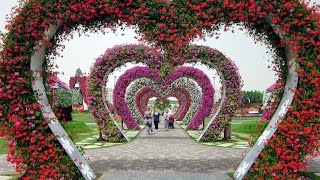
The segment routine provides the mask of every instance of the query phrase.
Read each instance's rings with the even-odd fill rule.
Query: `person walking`
[[[158,131],[158,125],[160,121],[160,112],[158,112],[157,108],[153,114],[153,118],[155,129],[155,131]]]
[[[167,108],[164,113],[164,125],[165,123],[164,129],[168,131],[169,119],[169,112]]]
[[[169,119],[168,124],[169,122],[168,128],[174,129],[174,124],[173,126],[174,122],[174,115],[172,114],[169,115]]]
[[[152,130],[152,114],[150,110],[150,107],[147,107],[147,109],[144,114],[146,126],[147,126],[147,132],[150,134]]]

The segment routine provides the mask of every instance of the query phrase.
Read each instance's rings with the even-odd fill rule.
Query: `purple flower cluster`
[[[97,58],[95,62],[91,68],[89,79],[88,89],[89,101],[89,108],[95,119],[100,126],[102,126],[103,133],[108,137],[111,137],[107,140],[112,141],[121,141],[113,137],[120,137],[121,132],[116,127],[111,120],[109,113],[115,111],[111,111],[110,103],[105,99],[103,97],[104,92],[103,88],[106,84],[107,79],[105,78],[117,68],[122,66],[129,62],[142,63],[149,65],[150,67],[159,68],[160,66],[161,58],[159,54],[156,50],[144,45],[120,45],[106,50],[104,54]],[[139,127],[135,126],[135,128],[140,129]]]
[[[155,81],[156,82],[161,83],[161,78],[157,70],[146,67],[137,66],[125,71],[125,73],[121,75],[117,81],[115,88],[113,92],[113,101],[117,112],[121,117],[124,122],[128,128],[133,129],[140,129],[139,125],[135,119],[132,115],[125,98],[126,90],[130,83],[137,79],[144,77],[144,78],[148,78]]]
[[[222,106],[217,116],[213,119],[212,123],[208,129],[205,133],[202,139],[204,141],[211,141],[217,139],[217,138],[223,129],[226,123],[230,122],[236,111],[240,103],[241,97],[241,89],[243,85],[239,72],[238,68],[235,63],[224,55],[219,51],[215,49],[209,47],[201,46],[191,46],[185,54],[184,58],[187,59],[186,62],[200,62],[206,65],[210,68],[216,69],[220,73],[222,81],[223,87],[222,87],[225,92],[225,99],[222,99],[217,107]]]
[[[202,99],[199,107],[197,112],[194,117],[189,123],[187,127],[189,129],[196,129],[200,126],[203,121],[210,113],[213,105],[214,95],[214,89],[207,75],[202,71],[196,68],[192,67],[179,66],[174,72],[173,72],[168,75],[164,84],[166,86],[170,85],[172,83],[176,80],[180,78],[185,77],[190,78],[197,82],[197,83],[200,87],[202,92]]]
[[[110,118],[108,114],[109,110],[105,108],[105,101],[102,97],[103,93],[102,87],[106,84],[105,76],[114,71],[114,69],[128,62],[139,62],[144,63],[149,67],[136,67],[123,75],[123,80],[118,80],[114,94],[114,98],[115,108],[122,117],[128,128],[139,129],[138,123],[133,118],[125,101],[125,91],[130,82],[138,78],[145,77],[151,78],[156,82],[163,85],[163,90],[167,89],[173,81],[181,77],[186,77],[191,78],[196,81],[201,88],[202,92],[202,99],[197,113],[188,125],[188,129],[197,129],[205,117],[210,115],[213,105],[214,90],[208,77],[201,70],[191,67],[179,67],[168,75],[163,82],[158,71],[162,64],[162,54],[158,51],[142,45],[127,45],[125,46],[117,46],[106,51],[105,54],[99,57],[91,70],[89,85],[90,104],[91,110],[95,117],[100,123]],[[205,135],[203,140],[211,140],[217,137],[223,129],[225,123],[229,122],[233,116],[241,98],[240,95],[242,85],[242,81],[236,64],[217,50],[212,48],[201,46],[191,46],[182,57],[171,57],[174,59],[183,58],[185,62],[200,62],[206,65],[210,68],[216,69],[220,74],[224,85],[223,90],[226,96],[217,107],[221,106],[219,114],[213,121]],[[106,130],[108,128],[108,123],[104,122]]]
[[[114,90],[113,97],[114,103],[118,113],[121,116],[128,128],[136,128],[138,125],[131,113],[126,102],[125,97],[126,89],[131,82],[139,78],[148,78],[154,80],[156,83],[164,85],[162,91],[167,90],[174,81],[180,78],[185,77],[190,78],[197,82],[201,88],[202,92],[202,97],[201,104],[197,112],[194,117],[190,122],[188,126],[189,129],[197,129],[206,117],[210,114],[213,104],[214,90],[210,80],[204,72],[196,68],[192,67],[179,67],[174,71],[169,74],[162,84],[161,78],[157,70],[151,69],[147,67],[134,67],[128,70],[122,75],[119,78],[117,82]]]

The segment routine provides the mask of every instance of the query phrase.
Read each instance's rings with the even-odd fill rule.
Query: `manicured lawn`
[[[72,113],[73,121],[79,121],[85,123],[95,123],[95,122],[91,114],[89,113]]]
[[[73,116],[73,120],[68,122],[67,123],[63,125],[65,129],[69,136],[71,136],[74,142],[78,142],[82,140],[92,136],[98,134],[98,127],[91,115],[92,114],[86,113],[73,113],[72,116]]]
[[[64,125],[66,131],[71,138],[72,136],[72,138],[74,142],[78,142],[84,139],[92,136],[98,134],[98,130],[97,127],[91,126],[89,126],[82,122],[72,121]]]
[[[232,132],[234,133],[238,133],[242,134],[255,136],[258,132],[257,124],[260,122],[261,118],[259,117],[237,117],[233,118],[231,123],[232,127]],[[205,121],[206,124],[208,124],[211,119],[210,118],[206,118]],[[199,126],[202,128],[202,125]]]
[[[0,138],[0,154],[7,154],[8,152],[8,143],[6,139],[4,138]]]
[[[260,118],[258,117],[250,117],[248,118],[234,118],[232,121],[232,132],[237,133],[246,134],[254,136],[257,135],[258,131],[257,125],[260,121]]]

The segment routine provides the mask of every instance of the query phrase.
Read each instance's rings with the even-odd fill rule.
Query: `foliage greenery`
[[[261,91],[254,90],[250,91],[244,91],[243,94],[243,102],[245,99],[246,101],[248,97],[250,99],[250,103],[262,103],[263,97],[263,92]]]
[[[56,91],[55,96],[59,105],[63,108],[66,108],[72,106],[73,95],[72,91],[68,90],[70,89],[57,88]]]
[[[171,104],[170,104],[169,100],[168,100],[164,102],[158,99],[156,99],[153,105],[153,109],[157,109],[161,111],[163,111],[168,108],[171,108]]]
[[[78,105],[83,103],[83,99],[82,95],[80,91],[76,89],[73,89],[71,90],[72,94],[72,105]]]

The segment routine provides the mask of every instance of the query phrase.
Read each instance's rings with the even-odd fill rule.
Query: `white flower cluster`
[[[191,97],[191,103],[188,111],[186,115],[183,120],[184,121],[182,122],[186,124],[190,122],[195,115],[201,102],[202,93],[200,88],[197,83],[193,80],[189,78],[180,78],[173,82],[172,86],[173,88],[178,87],[186,87]]]
[[[156,90],[161,88],[157,85],[154,81],[147,78],[140,78],[136,80],[132,82],[131,82],[126,91],[126,95],[125,96],[127,105],[131,112],[133,116],[138,122],[142,122],[143,121],[143,117],[140,113],[138,108],[135,102],[135,97],[136,93],[144,87],[150,87]]]
[[[201,101],[202,94],[200,88],[195,81],[192,80],[187,78],[179,78],[171,84],[171,86],[164,92],[158,92],[164,97],[168,95],[175,88],[186,88],[188,91],[191,97],[191,103],[188,111],[183,121],[183,122],[187,123],[191,121],[195,114]],[[143,120],[143,118],[139,111],[139,110],[135,102],[136,95],[138,91],[139,91],[144,87],[150,87],[155,90],[159,90],[161,89],[160,85],[155,83],[154,81],[147,78],[139,78],[131,83],[128,87],[126,92],[126,96],[125,96],[127,104],[135,119],[139,122]]]

